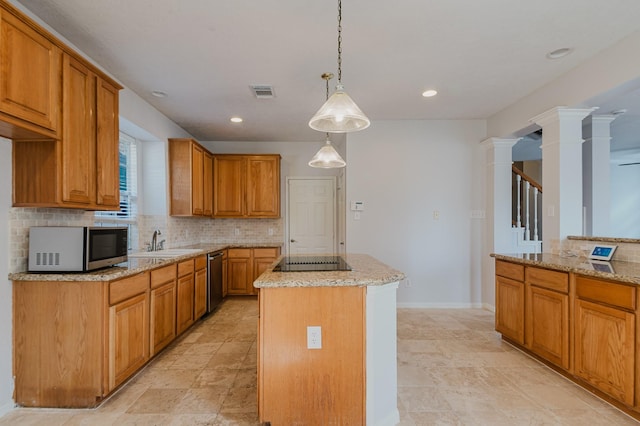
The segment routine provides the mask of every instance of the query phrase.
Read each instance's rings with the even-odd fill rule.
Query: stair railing
[[[523,215],[524,217],[524,241],[540,241],[538,214],[538,204],[541,204],[542,188],[540,184],[517,168],[516,166],[512,165],[512,173],[515,177],[516,185],[516,207],[515,211],[516,215],[515,221],[515,225],[519,228],[523,226]],[[531,230],[533,227],[533,238],[531,238]],[[533,221],[530,219],[533,214]],[[531,207],[531,200],[533,205]]]

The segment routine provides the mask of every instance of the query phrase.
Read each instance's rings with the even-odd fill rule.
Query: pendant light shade
[[[312,159],[308,164],[309,166],[317,168],[338,168],[345,167],[346,163],[339,154],[334,148],[331,143],[328,137],[326,143],[315,155]]]
[[[315,130],[324,132],[337,133],[351,132],[366,129],[370,124],[369,120],[346,92],[341,84],[337,84],[336,90],[312,118],[309,122],[309,126]]]
[[[342,83],[342,1],[338,0],[338,80],[335,92],[309,121],[309,126],[313,129],[319,131],[333,133],[341,133],[352,132],[366,129],[370,124],[369,120],[351,98],[344,90]]]

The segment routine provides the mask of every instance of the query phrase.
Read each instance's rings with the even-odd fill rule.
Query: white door
[[[288,203],[288,254],[325,253],[336,253],[336,228],[335,191],[336,185],[334,176],[326,178],[291,178],[287,179]]]

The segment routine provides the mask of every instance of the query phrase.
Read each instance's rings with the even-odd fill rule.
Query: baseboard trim
[[[406,308],[429,309],[486,309],[486,304],[480,303],[411,303],[399,302],[396,304],[397,308]]]

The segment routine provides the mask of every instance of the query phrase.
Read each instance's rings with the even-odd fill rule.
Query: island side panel
[[[275,425],[297,424],[314,425],[340,424],[365,425],[365,313],[366,287],[295,287],[290,288],[263,288],[260,292],[260,320],[259,395],[260,419],[264,422],[268,421]],[[307,349],[307,326],[322,326],[322,349]]]
[[[396,295],[399,281],[381,286],[367,286],[366,303],[366,410],[367,424],[372,426],[395,425],[400,422],[400,416],[397,407],[397,318]]]
[[[103,309],[103,282],[61,282],[13,281],[14,315],[14,374],[16,378],[14,399],[17,405],[31,407],[94,407],[104,395],[102,363]]]

